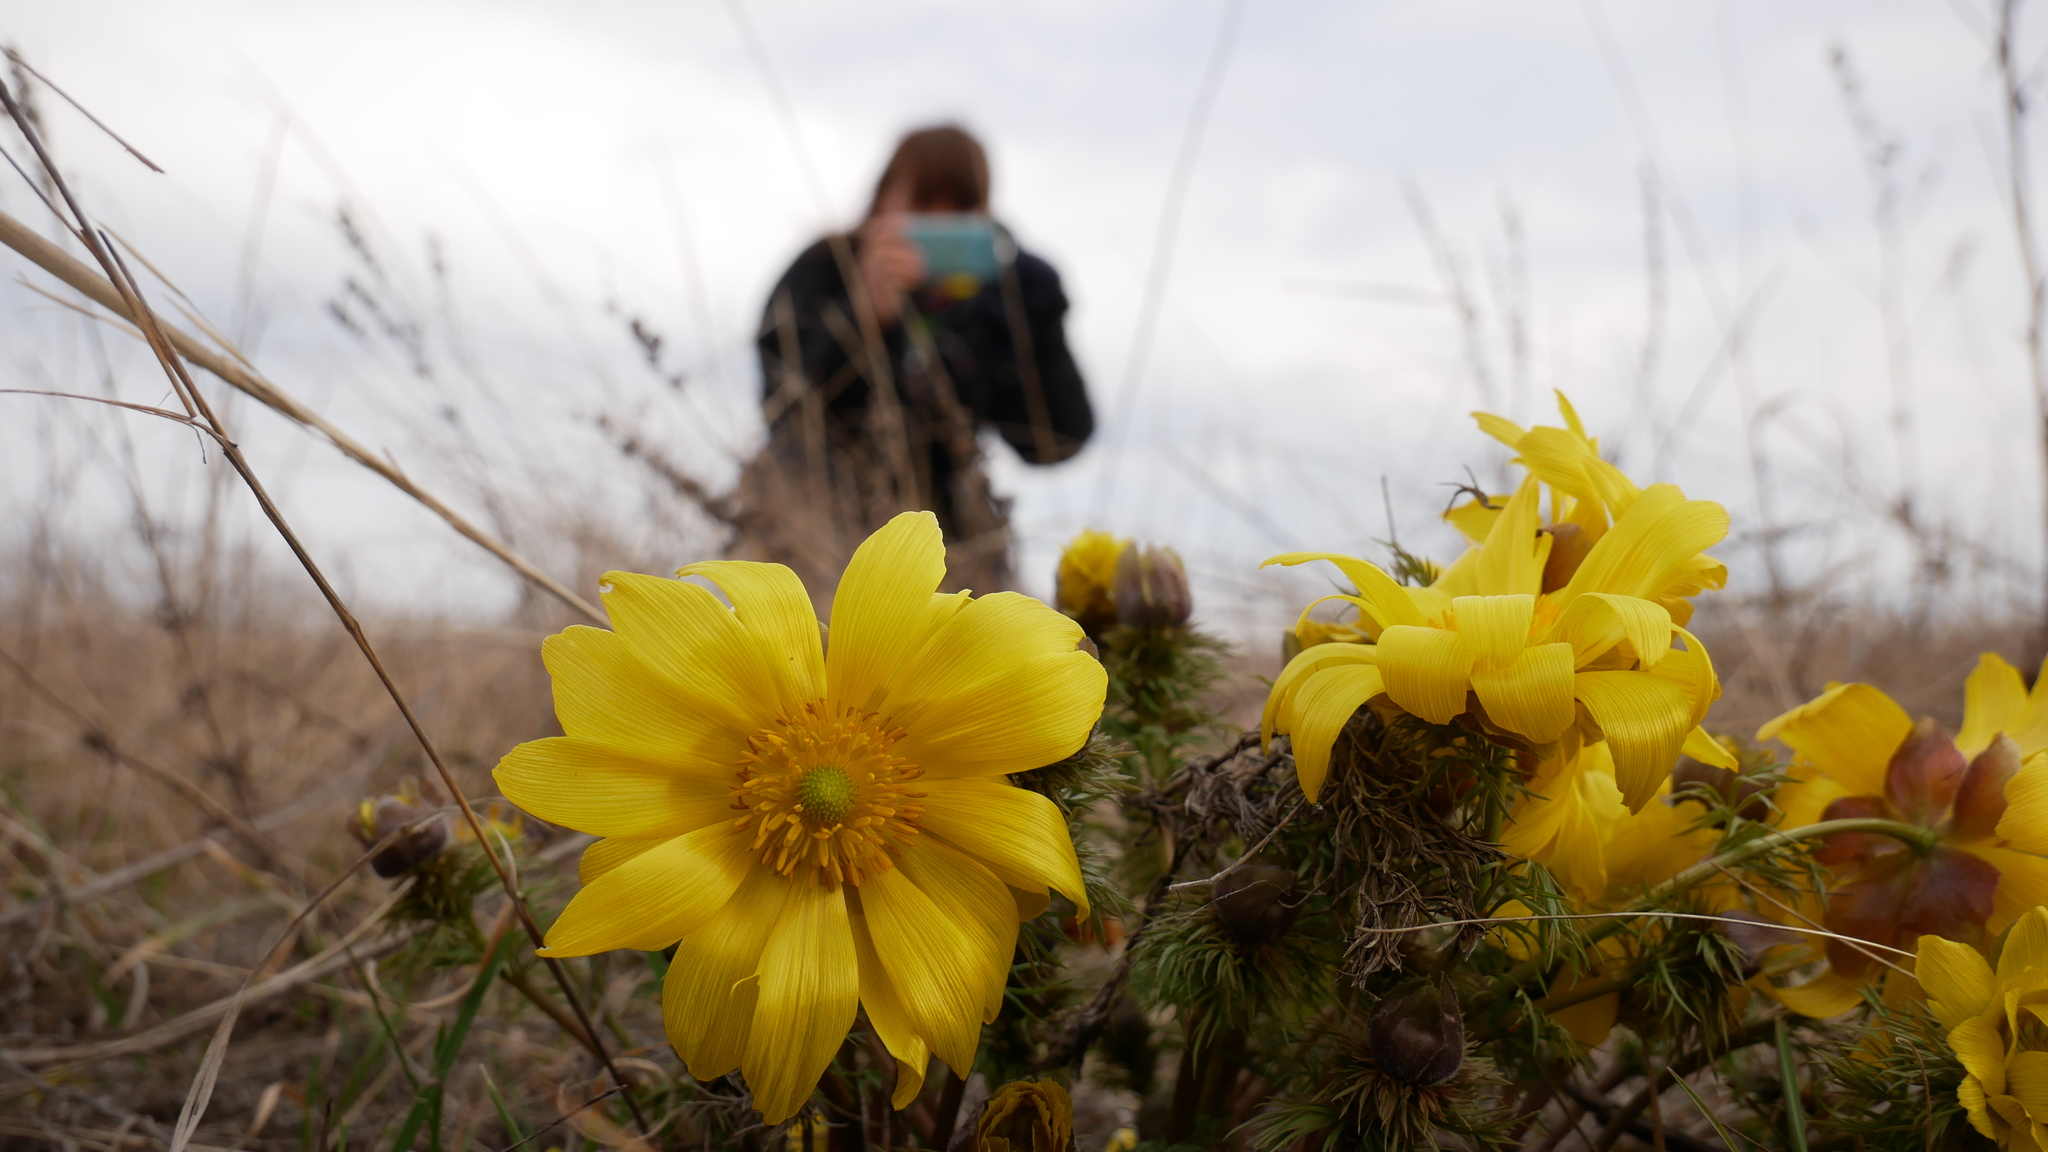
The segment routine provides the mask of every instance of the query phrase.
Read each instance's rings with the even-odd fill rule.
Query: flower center
[[[734,823],[735,833],[749,836],[763,863],[791,879],[808,878],[835,889],[841,883],[855,884],[894,866],[894,859],[916,837],[924,793],[907,786],[922,770],[888,751],[905,734],[877,715],[849,707],[829,707],[821,703],[807,705],[794,716],[782,716],[750,738],[732,787],[733,807],[743,813]]]

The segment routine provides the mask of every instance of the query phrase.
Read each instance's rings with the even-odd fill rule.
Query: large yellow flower
[[[1641,491],[1591,452],[1590,443],[1566,430],[1538,429],[1521,435],[1529,445],[1540,431],[1565,433],[1564,442],[1588,445],[1575,473],[1541,455],[1543,472],[1532,471],[1502,509],[1487,512],[1483,538],[1425,588],[1402,585],[1367,561],[1329,553],[1287,553],[1265,561],[1269,565],[1331,560],[1353,584],[1355,592],[1325,596],[1357,609],[1355,627],[1369,643],[1323,643],[1299,653],[1276,679],[1262,721],[1263,735],[1291,734],[1301,786],[1311,800],[1321,791],[1334,738],[1359,705],[1383,695],[1397,708],[1432,723],[1446,723],[1469,712],[1494,729],[1538,747],[1560,745],[1564,756],[1580,744],[1606,741],[1615,765],[1615,778],[1631,811],[1653,795],[1682,750],[1709,763],[1733,767],[1730,756],[1697,726],[1720,693],[1710,657],[1672,615],[1720,566],[1701,553],[1727,535],[1728,518],[1721,505],[1688,499],[1673,485],[1656,485]],[[1568,564],[1551,565],[1554,549],[1593,538]],[[1546,526],[1538,515],[1543,486],[1550,484],[1553,522]]]
[[[1824,923],[1830,930],[1889,946],[1902,946],[1923,933],[1970,941],[1994,937],[2029,910],[2048,901],[2048,722],[2048,693],[2039,685],[2030,697],[2014,667],[1987,652],[1966,682],[1964,724],[1953,740],[1930,721],[1918,724],[1880,689],[1861,683],[1839,684],[1762,726],[1758,740],[1780,739],[1795,752],[1789,782],[1777,795],[1780,827],[1790,829],[1842,817],[1882,817],[1927,830],[1924,848],[1873,833],[1829,836],[1815,856],[1829,871]],[[1853,1007],[1875,964],[1867,952],[1841,940],[1826,942],[1829,970],[1812,982],[1771,992],[1794,1010],[1824,1017]]]
[[[543,645],[564,736],[520,745],[495,770],[503,793],[540,818],[603,837],[582,858],[581,889],[548,932],[548,956],[678,946],[663,991],[668,1038],[699,1080],[742,1070],[757,1107],[774,1124],[804,1104],[861,1008],[898,1064],[895,1105],[914,1099],[933,1053],[963,1075],[970,1069],[982,1024],[999,1010],[1020,920],[1043,912],[1054,889],[1085,908],[1086,896],[1064,820],[1051,802],[1004,779],[1058,760],[1083,744],[1104,702],[1105,672],[1077,647],[1080,627],[1039,602],[1015,593],[936,595],[945,572],[942,535],[931,513],[903,513],[875,534],[852,557],[834,599],[829,656],[802,583],[782,565],[713,561],[679,571],[715,583],[725,601],[693,582],[608,573],[605,603],[615,631],[572,626]]]
[[[2048,1043],[2044,1043],[2043,1020],[2048,1020],[2048,908],[2035,908],[2018,918],[2003,946],[1995,971],[1974,948],[1930,935],[1918,939],[1916,979],[1929,998],[1929,1009],[1948,1031],[1947,1038],[1967,1074],[1957,1093],[1974,1129],[2014,1152],[2039,1152],[2048,1147]]]

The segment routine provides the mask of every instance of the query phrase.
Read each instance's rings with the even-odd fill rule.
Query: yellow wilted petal
[[[603,601],[616,633],[645,667],[699,707],[742,730],[758,727],[778,711],[794,708],[803,701],[765,691],[771,685],[787,686],[789,677],[776,675],[776,665],[786,664],[786,653],[772,651],[706,588],[679,580],[617,571],[605,573]]]
[[[2038,1121],[2048,1118],[2048,1051],[2023,1050],[2008,1057],[2007,1064],[2008,1094],[2017,1099],[2030,1118]]]
[[[1966,1076],[1957,1089],[1958,1102],[1964,1107],[1972,1127],[1986,1138],[1996,1140],[1998,1136],[1998,1130],[1988,1106],[1987,1098],[1982,1085],[1975,1077]]]
[[[1290,734],[1298,781],[1305,797],[1314,804],[1325,782],[1333,745],[1347,722],[1360,706],[1381,693],[1385,687],[1379,667],[1365,664],[1340,663],[1322,667],[1307,678],[1293,697],[1293,719]]]
[[[1691,705],[1677,685],[1650,674],[1622,671],[1578,673],[1574,691],[1600,729],[1614,761],[1616,782],[1630,811],[1639,811],[1671,772],[1691,726]]]
[[[692,564],[678,570],[678,577],[701,577],[715,584],[733,605],[737,620],[773,658],[767,663],[775,671],[780,695],[796,704],[822,698],[825,684],[823,652],[816,615],[810,598],[797,574],[784,565],[741,561],[715,561]]]
[[[1528,643],[1536,598],[1533,594],[1463,595],[1454,599],[1452,605],[1458,620],[1458,635],[1476,662],[1491,662],[1504,665],[1515,660]]]
[[[1262,750],[1267,747],[1276,731],[1292,731],[1294,724],[1293,699],[1307,677],[1324,667],[1340,663],[1371,664],[1377,661],[1377,650],[1374,646],[1343,643],[1328,643],[1307,648],[1288,662],[1272,685],[1262,712],[1261,725]]]
[[[1088,900],[1066,822],[1051,799],[999,779],[931,781],[927,786],[922,827],[925,835],[936,836],[989,868],[1009,886],[1026,891],[1056,890],[1076,904],[1084,917],[1088,912]]]
[[[1525,648],[1510,666],[1496,670],[1484,667],[1475,668],[1470,681],[1491,722],[1540,744],[1556,740],[1575,720],[1573,651],[1569,644],[1555,643]],[[1460,625],[1466,620],[1461,610]]]
[[[730,788],[732,764],[662,764],[628,757],[604,747],[568,736],[531,741],[513,748],[497,765],[492,775],[504,795],[522,809],[549,822],[594,835],[636,837],[679,835],[732,818]]]
[[[1527,784],[1528,794],[1517,801],[1501,837],[1501,847],[1512,855],[1535,861],[1550,870],[1568,895],[1582,904],[1597,905],[1610,888],[1605,849],[1611,826],[1627,813],[1612,778],[1611,763],[1603,743],[1583,747],[1576,756],[1556,756],[1540,764],[1537,776]]]
[[[616,633],[578,625],[546,638],[542,645],[543,662],[551,677],[556,715],[566,735],[611,749],[629,758],[687,768],[730,765],[744,748],[749,730],[738,725],[719,701],[672,683],[648,670]]]
[[[986,974],[977,967],[984,949],[975,925],[957,925],[933,899],[898,868],[871,877],[858,888],[858,898],[881,963],[912,1027],[939,1057],[957,1072],[969,1072],[979,1040]]]
[[[1509,497],[1503,494],[1482,499],[1476,497],[1453,507],[1443,515],[1443,519],[1454,526],[1474,545],[1484,541]]]
[[[1694,557],[1727,536],[1728,514],[1720,505],[1706,501],[1687,501],[1674,485],[1660,484],[1646,489],[1595,545],[1565,588],[1558,595],[1565,604],[1583,592],[1604,592],[1648,598],[1656,594],[1682,572]]]
[[[2005,1095],[2006,1050],[1995,1025],[1988,1017],[1974,1017],[1959,1024],[1948,1032],[1948,1043],[1966,1070],[1980,1082],[1988,1096]]]
[[[1826,1019],[1849,1011],[1861,1003],[1861,983],[1847,979],[1830,970],[1806,983],[1789,987],[1775,987],[1760,975],[1751,984],[1793,1012],[1815,1019]]]
[[[1455,633],[1439,629],[1408,626],[1395,626],[1384,629],[1377,647],[1378,666],[1385,681],[1388,695],[1398,707],[1431,723],[1445,724],[1464,711],[1473,660],[1470,652]]]
[[[859,992],[861,1004],[876,1034],[897,1063],[897,1076],[891,1100],[894,1108],[900,1110],[908,1106],[921,1091],[930,1055],[929,1047],[916,1031],[903,1007],[902,1002],[881,964],[864,914],[855,912],[850,919],[859,967]]]
[[[1921,935],[1917,942],[1916,977],[1930,999],[1929,1008],[1945,1028],[1953,1028],[1967,1019],[1984,1015],[1997,1003],[1998,990],[1990,964],[1972,947],[1932,935]]]
[[[1996,834],[2016,848],[2033,853],[2048,853],[2048,754],[2036,754],[2007,782],[2004,792],[2007,807],[1996,826]]]
[[[1963,723],[1956,737],[1957,748],[1968,758],[1973,758],[1988,747],[1995,736],[2015,730],[2027,706],[2026,687],[2017,669],[1996,654],[1987,652],[1980,655],[1977,666],[1966,679]]]
[[[1262,563],[1261,568],[1274,565],[1293,566],[1323,559],[1335,564],[1356,590],[1362,610],[1371,616],[1378,628],[1401,624],[1423,624],[1425,618],[1411,597],[1410,592],[1377,566],[1355,558],[1334,553],[1292,552],[1273,556]]]
[[[943,535],[931,512],[907,512],[897,515],[860,545],[849,563],[835,593],[826,670],[829,698],[866,709],[879,709],[885,702],[877,698],[894,672],[927,642],[935,615],[933,597],[945,574]]]
[[[1723,744],[1697,725],[1688,733],[1681,750],[1682,754],[1710,765],[1732,771],[1740,770],[1740,762]]]
[[[768,1124],[781,1123],[805,1104],[853,1025],[858,1005],[859,963],[853,942],[845,894],[817,884],[793,884],[760,958],[757,1000],[741,1066],[755,1106]]]
[[[1756,734],[1759,741],[1779,739],[1852,795],[1882,795],[1889,761],[1912,729],[1911,717],[1885,694],[1869,685],[1852,683],[1833,686],[1816,698],[1766,723]]]
[[[1503,417],[1486,412],[1474,411],[1472,415],[1482,432],[1493,437],[1511,449],[1515,448],[1526,432],[1522,427]]]
[[[695,930],[726,904],[754,863],[745,840],[732,834],[729,825],[719,824],[666,840],[605,872],[577,893],[547,932],[547,945],[540,954],[553,957],[582,956],[616,949],[661,950]]]
[[[639,838],[612,837],[599,840],[587,847],[580,858],[578,873],[580,884],[587,885],[606,873],[646,851],[663,843],[669,837]]]
[[[979,597],[953,613],[899,669],[881,677],[890,723],[908,731],[898,753],[922,767],[928,778],[1007,774],[1035,769],[1063,758],[1081,746],[1101,711],[1108,683],[1101,662],[1076,647],[1083,637],[1079,624],[1032,598],[1005,592]]]
[[[756,973],[770,934],[780,920],[781,908],[797,886],[766,868],[752,869],[727,905],[679,943],[663,984],[663,1013],[666,1035],[694,1078],[708,1082],[740,1068],[751,1031],[759,984]]]
[[[1682,639],[1685,648],[1668,650],[1664,658],[1650,673],[1677,685],[1691,704],[1691,721],[1695,726],[1704,721],[1713,704],[1721,695],[1720,685],[1709,654],[1700,640],[1684,628],[1674,627],[1673,632]]]

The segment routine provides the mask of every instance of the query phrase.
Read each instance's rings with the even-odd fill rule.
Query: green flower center
[[[806,822],[816,825],[832,825],[842,822],[853,808],[856,800],[855,787],[848,773],[839,766],[827,764],[813,767],[805,771],[798,782],[797,795],[800,810]]]

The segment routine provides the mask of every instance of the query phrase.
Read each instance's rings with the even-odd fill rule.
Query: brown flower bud
[[[1541,591],[1547,593],[1566,587],[1595,544],[1580,524],[1565,522],[1545,526],[1541,531],[1552,535],[1552,545],[1543,571]]]
[[[1075,1152],[1072,1102],[1065,1088],[1052,1081],[1015,1081],[999,1087],[992,1093],[976,1126],[971,1146],[973,1152]]]
[[[1290,900],[1297,877],[1295,871],[1271,865],[1247,864],[1215,881],[1213,889],[1213,906],[1218,921],[1242,944],[1253,946],[1269,943],[1285,934],[1298,912]]]
[[[1413,929],[1402,933],[1398,936],[1397,950],[1406,969],[1433,976],[1446,971],[1458,958],[1460,950],[1458,946],[1459,928],[1438,924]]]
[[[1761,822],[1769,818],[1770,806],[1762,795],[1765,787],[1752,781],[1744,780],[1735,772],[1688,757],[1682,757],[1671,773],[1672,795],[1679,800],[1689,799],[1685,794],[1688,787],[1703,788],[1720,796],[1723,802],[1735,806],[1738,815],[1746,820]]]
[[[373,800],[363,800],[356,814],[348,821],[349,831],[367,848],[380,842],[396,831],[401,834],[371,858],[371,866],[379,877],[392,878],[415,870],[443,850],[449,843],[449,833],[444,816],[435,816],[409,831],[399,832],[428,814],[424,809],[399,796],[387,795]]]
[[[1387,997],[1376,1009],[1367,1027],[1370,1050],[1383,1072],[1392,1077],[1419,1086],[1439,1084],[1455,1075],[1464,1060],[1464,1034],[1458,997],[1448,981],[1439,977],[1423,980],[1403,995]]]
[[[1182,562],[1173,550],[1148,545],[1142,548],[1134,544],[1127,544],[1117,559],[1114,586],[1118,621],[1127,626],[1161,628],[1178,627],[1186,622],[1192,611],[1192,601]]]

